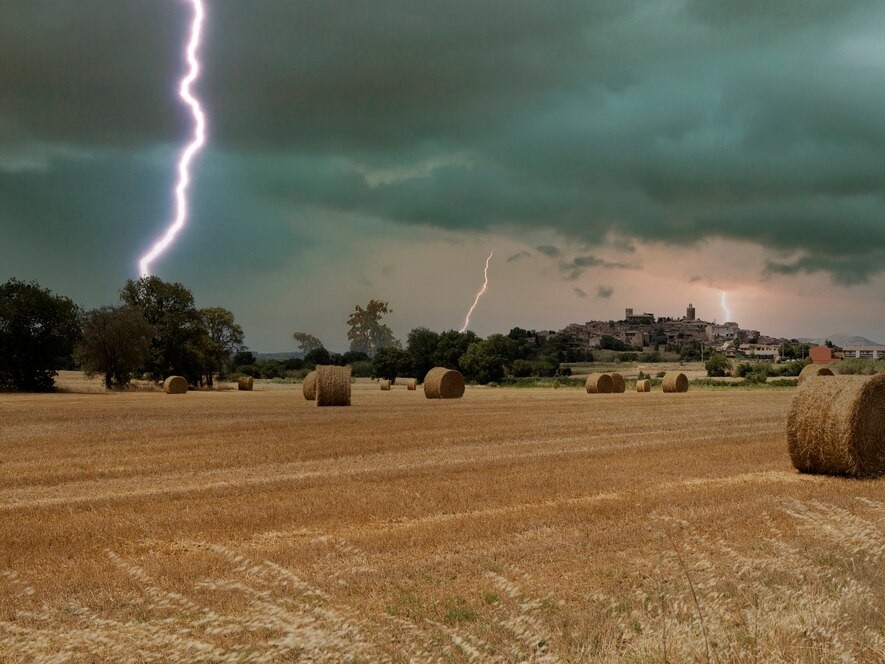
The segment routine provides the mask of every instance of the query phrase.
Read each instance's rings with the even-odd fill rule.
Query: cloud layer
[[[460,234],[497,233],[526,243],[505,262],[554,261],[561,278],[575,281],[590,271],[642,267],[625,257],[632,243],[669,247],[700,247],[719,238],[758,246],[768,256],[746,279],[772,279],[820,273],[846,288],[866,283],[885,270],[885,53],[881,36],[885,7],[876,0],[659,1],[393,0],[359,4],[342,0],[227,0],[212,4],[206,34],[204,77],[197,88],[210,109],[211,152],[196,166],[194,232],[182,247],[244,265],[270,271],[308,250],[315,219],[333,220],[343,235],[355,227],[433,229]],[[168,217],[173,149],[188,130],[188,115],[172,102],[188,15],[186,3],[115,0],[31,0],[0,5],[0,240],[9,248],[3,260],[27,262],[29,251],[69,253],[73,242],[84,259],[116,256],[120,274]],[[612,293],[592,284],[572,292],[607,300]],[[535,242],[538,231],[553,233],[557,244]]]

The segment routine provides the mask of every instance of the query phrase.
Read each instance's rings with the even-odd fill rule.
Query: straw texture
[[[254,386],[254,381],[253,377],[249,376],[243,376],[238,379],[238,390],[243,391],[252,391]]]
[[[318,407],[335,406],[351,406],[351,366],[317,365],[316,370],[316,395],[315,402]]]
[[[642,380],[638,380],[636,384],[636,391],[642,393],[647,393],[651,391],[651,381],[648,379],[644,379]]]
[[[611,372],[610,375],[612,379],[612,393],[624,393],[626,388],[626,384],[623,376],[619,373],[615,372]]]
[[[463,376],[460,372],[442,367],[435,367],[428,372],[424,379],[424,392],[427,399],[457,399],[463,396],[465,389],[465,384]]]
[[[303,382],[303,393],[305,400],[312,401],[316,399],[316,371],[308,373]]]
[[[687,392],[689,387],[689,381],[685,374],[680,372],[667,372],[663,378],[662,387],[664,393],[680,393]]]
[[[828,366],[817,364],[809,364],[803,368],[798,377],[798,383],[801,384],[805,382],[809,377],[816,376],[833,376],[835,375],[832,369]]]
[[[885,471],[885,374],[878,374],[870,378],[865,376],[813,377],[803,383],[793,400],[787,419],[787,433],[789,453],[794,466],[802,472],[866,477],[882,475]]]
[[[585,385],[586,392],[591,394],[598,393],[611,393],[613,389],[613,380],[611,374],[597,373],[588,375]]]
[[[183,394],[188,392],[188,382],[183,376],[170,376],[165,379],[163,387],[166,394]]]

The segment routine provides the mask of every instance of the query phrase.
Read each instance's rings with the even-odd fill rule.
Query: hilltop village
[[[780,358],[780,345],[791,340],[765,336],[757,330],[742,329],[737,322],[731,321],[720,323],[699,319],[693,305],[689,303],[684,316],[678,318],[661,316],[646,312],[636,314],[632,308],[626,308],[624,320],[615,321],[592,321],[570,324],[558,332],[538,333],[545,336],[562,335],[570,339],[570,343],[581,348],[595,348],[604,347],[608,340],[614,339],[631,348],[649,351],[658,349],[679,350],[688,345],[724,352],[729,355],[740,354],[752,354],[755,358],[776,361]]]

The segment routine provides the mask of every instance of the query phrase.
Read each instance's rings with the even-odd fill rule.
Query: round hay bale
[[[408,380],[406,384],[407,388],[407,390],[412,391],[416,391],[417,387],[417,379],[412,378]]]
[[[611,393],[613,389],[613,380],[611,374],[597,373],[588,375],[585,385],[586,392],[590,394],[597,393]]]
[[[809,377],[816,376],[833,376],[835,375],[832,369],[828,366],[817,364],[809,364],[803,368],[798,377],[798,384],[804,383]]]
[[[183,394],[188,392],[188,382],[183,376],[170,376],[165,379],[163,386],[164,392],[167,394]]]
[[[252,391],[254,386],[254,381],[253,377],[249,376],[243,376],[238,379],[238,391]]]
[[[662,387],[664,393],[680,393],[687,392],[689,387],[689,383],[688,379],[684,373],[673,371],[675,372],[667,372],[663,378]]]
[[[787,419],[788,450],[793,464],[800,472],[870,477],[885,474],[885,374],[878,374],[872,377],[858,376],[843,376],[836,379],[814,379],[806,381],[798,390],[792,402]]]
[[[317,365],[316,370],[316,406],[351,406],[351,366]]]
[[[465,384],[463,376],[460,372],[442,367],[435,367],[428,372],[424,379],[424,392],[427,399],[457,399],[463,396],[465,389]]]
[[[621,374],[616,372],[612,372],[608,375],[610,375],[612,379],[612,393],[624,393],[626,388],[625,380]]]
[[[305,399],[309,401],[314,401],[316,398],[316,380],[317,372],[313,371],[308,373],[303,382],[303,394]]]
[[[391,384],[389,380],[381,380],[380,383],[380,389],[383,391],[390,391],[391,387]]]
[[[647,393],[651,391],[651,381],[648,379],[644,379],[642,380],[638,380],[636,384],[636,391],[640,393]]]

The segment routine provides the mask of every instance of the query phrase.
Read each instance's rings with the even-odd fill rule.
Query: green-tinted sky
[[[490,287],[473,320],[478,333],[621,316],[624,306],[677,316],[691,300],[705,319],[722,318],[721,290],[740,324],[787,336],[852,332],[885,341],[885,4],[878,0],[490,1],[209,0],[199,93],[209,113],[210,148],[195,163],[191,223],[154,271],[192,287],[201,305],[222,305],[237,313],[255,350],[288,350],[293,328],[318,334],[330,347],[343,348],[347,311],[375,296],[391,301],[393,329],[401,336],[416,325],[457,329],[481,281],[484,257],[494,248]],[[9,0],[0,4],[0,278],[34,279],[90,307],[110,302],[171,216],[175,153],[190,134],[190,117],[174,100],[190,9],[183,0]]]

